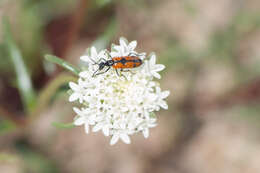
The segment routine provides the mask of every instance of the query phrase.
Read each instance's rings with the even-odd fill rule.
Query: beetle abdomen
[[[139,57],[135,56],[127,56],[123,57],[115,57],[111,59],[114,61],[114,65],[112,67],[116,69],[131,68],[139,67],[142,63],[142,61]]]

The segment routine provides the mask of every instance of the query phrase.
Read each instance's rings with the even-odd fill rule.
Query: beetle
[[[132,54],[134,53],[127,55],[129,56],[113,57],[113,59],[110,55],[111,59],[110,60],[106,60],[103,58],[100,59],[98,64],[96,61],[95,64],[97,64],[99,66],[97,70],[93,73],[92,77],[94,77],[97,75],[99,75],[107,72],[111,67],[115,69],[118,76],[119,76],[118,70],[120,69],[120,72],[124,71],[125,68],[128,72],[130,70],[128,69],[135,68],[141,66],[143,62],[140,58],[138,54]],[[104,69],[105,67],[109,67],[103,72],[98,72]]]

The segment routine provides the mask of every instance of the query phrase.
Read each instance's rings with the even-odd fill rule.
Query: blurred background
[[[254,0],[160,0],[14,0],[0,0],[0,7],[0,173],[7,173],[128,173],[256,173],[260,171],[260,69],[260,0]],[[127,145],[120,142],[114,146],[109,146],[109,138],[104,137],[101,132],[85,135],[83,127],[69,128],[68,124],[58,124],[72,122],[74,115],[72,111],[72,104],[68,102],[67,82],[75,79],[72,74],[44,60],[44,54],[54,54],[75,65],[81,65],[79,58],[91,44],[99,48],[109,48],[110,43],[118,43],[119,36],[123,36],[130,40],[138,40],[137,50],[144,52],[157,52],[159,63],[165,64],[167,68],[162,73],[161,86],[163,90],[170,89],[171,93],[167,100],[170,110],[157,112],[158,126],[152,129],[149,139],[144,139],[141,134],[132,136],[132,145]]]

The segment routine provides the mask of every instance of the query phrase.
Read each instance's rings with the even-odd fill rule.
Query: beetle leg
[[[118,74],[118,69],[115,69],[117,75],[120,77],[119,72]]]
[[[102,61],[106,62],[107,61],[103,58],[102,58],[98,60],[99,61],[95,63],[98,64]]]
[[[100,72],[96,74],[95,74],[98,70],[94,72],[95,73],[91,76],[93,77],[97,75],[103,74],[107,72],[110,68],[109,66],[107,69],[108,70],[103,71],[105,72]]]
[[[96,76],[97,74],[95,73],[97,73],[99,69],[98,69],[93,73],[92,77]]]
[[[129,56],[132,56],[130,55],[135,56],[140,56],[140,54],[134,53],[129,53]]]
[[[132,70],[128,69],[121,69],[121,72],[130,72],[131,74],[135,74]]]
[[[140,53],[141,54],[133,53],[129,53],[128,57],[129,56],[138,56],[136,57],[144,56],[146,54]]]
[[[125,71],[122,69],[120,71],[120,76],[122,76],[127,80],[128,80],[125,75],[124,75],[121,73]]]

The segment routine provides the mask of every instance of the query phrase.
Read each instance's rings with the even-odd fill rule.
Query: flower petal
[[[149,63],[151,67],[152,66],[155,65],[156,61],[156,55],[154,54],[153,53],[150,57]]]
[[[90,58],[88,57],[90,56],[84,55],[80,57],[80,60],[90,63],[88,62],[91,62]]]
[[[99,131],[102,127],[102,125],[103,124],[99,123],[97,124],[93,127],[92,131],[95,132]]]
[[[79,87],[76,83],[72,82],[69,82],[69,86],[72,90],[76,91],[80,88]]]
[[[168,91],[163,91],[161,94],[161,98],[163,99],[169,96],[170,95],[170,91],[166,90]]]
[[[123,47],[119,45],[115,45],[113,48],[115,52],[119,52],[122,48]]]
[[[79,76],[83,78],[89,78],[89,72],[87,71],[83,71],[79,73]]]
[[[98,54],[96,48],[95,47],[91,47],[91,56],[94,60],[97,59]]]
[[[78,108],[77,107],[73,107],[74,112],[78,115],[81,115],[82,113],[82,111]]]
[[[85,133],[87,133],[88,135],[89,131],[89,125],[86,121],[85,123],[85,127],[84,125]]]
[[[168,106],[166,102],[162,100],[160,103],[160,105],[162,108],[167,110],[168,108]]]
[[[120,137],[123,142],[127,144],[130,144],[131,142],[129,136],[127,134],[123,133],[124,134],[120,134]]]
[[[152,74],[155,78],[160,79],[161,77],[159,73],[153,71]]]
[[[85,121],[84,117],[79,117],[74,120],[74,125],[78,126],[83,125]]]
[[[128,46],[131,51],[132,51],[136,48],[137,44],[137,41],[134,41],[130,42]]]
[[[71,94],[69,98],[69,102],[72,102],[77,100],[78,98],[79,100],[80,94],[78,93],[75,93]]]
[[[148,138],[149,136],[149,130],[150,129],[146,128],[143,130],[143,134],[145,138]]]
[[[126,38],[122,37],[121,36],[119,40],[120,46],[127,47],[128,42]]]
[[[111,57],[119,57],[120,55],[120,53],[118,52],[112,52],[110,53]]]
[[[109,127],[108,126],[104,126],[102,130],[104,135],[107,136],[109,136]]]
[[[156,64],[154,69],[153,70],[157,72],[161,71],[166,67],[164,65],[160,64]]]
[[[117,142],[119,139],[119,135],[118,134],[114,134],[111,139],[110,141],[110,145],[114,145],[116,142],[117,144]]]

